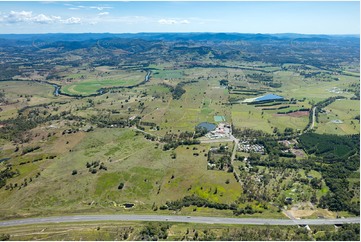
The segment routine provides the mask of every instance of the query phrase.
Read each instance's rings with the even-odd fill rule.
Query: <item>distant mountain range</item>
[[[196,41],[237,41],[280,40],[316,41],[314,42],[325,41],[332,39],[359,39],[359,35],[321,35],[299,34],[292,33],[272,34],[255,34],[233,33],[134,33],[136,34],[126,33],[119,34],[111,33],[58,33],[54,34],[0,34],[0,39],[24,41],[26,42],[31,41],[78,41],[95,40],[109,38],[118,38],[135,39],[154,40],[177,41],[183,40],[187,41],[191,40]]]
[[[75,34],[60,33],[56,34],[0,34],[0,52],[6,52],[10,59],[14,53],[21,53],[21,57],[27,55],[26,63],[32,57],[35,64],[45,57],[41,63],[56,56],[75,51],[74,55],[79,55],[81,51],[85,51],[89,58],[96,56],[93,65],[102,65],[115,66],[126,60],[128,65],[142,62],[146,66],[152,62],[177,60],[185,65],[204,66],[204,59],[217,60],[223,62],[228,60],[233,61],[258,61],[277,65],[285,63],[295,63],[312,65],[319,68],[338,68],[339,63],[350,62],[359,62],[360,42],[359,36],[345,35],[310,35],[286,33],[282,34],[253,34],[231,33],[148,33],[126,34],[98,33],[89,33]],[[17,70],[7,70],[3,67],[2,72],[3,76],[11,76]],[[63,64],[66,65],[78,65],[77,61]],[[101,58],[98,57],[101,52]],[[188,58],[187,62],[183,61]]]

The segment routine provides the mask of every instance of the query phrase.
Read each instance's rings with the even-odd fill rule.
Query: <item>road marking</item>
[[[66,216],[42,218],[32,218],[15,220],[5,221],[0,221],[0,227],[23,225],[32,224],[57,223],[74,222],[75,220],[78,222],[105,221],[166,221],[179,222],[213,224],[229,224],[262,225],[312,225],[331,224],[360,223],[360,218],[358,217],[339,219],[302,219],[298,220],[280,219],[245,218],[231,218],[213,217],[181,216],[177,216],[167,215],[167,217],[158,215],[79,215],[77,216]]]

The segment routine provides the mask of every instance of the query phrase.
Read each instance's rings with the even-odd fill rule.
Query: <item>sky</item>
[[[250,33],[291,33],[314,34],[360,34],[360,1],[344,2],[297,2],[293,1],[273,2],[226,2],[222,1],[204,2],[177,2],[173,1],[169,2],[137,2],[133,1],[121,2],[106,2],[102,1],[82,2],[65,1],[57,2],[29,2],[0,1],[0,34],[21,33],[126,33],[151,32],[227,32]]]

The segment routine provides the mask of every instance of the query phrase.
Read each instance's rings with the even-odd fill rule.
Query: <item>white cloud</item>
[[[98,15],[100,16],[109,15],[109,12],[100,12]]]
[[[182,20],[178,23],[183,24],[190,24],[190,21],[186,20]]]
[[[110,7],[98,6],[91,6],[88,8],[92,9],[96,9],[100,11],[102,11],[106,9],[111,9],[114,7]]]
[[[157,22],[160,24],[168,25],[175,24],[176,24],[176,20],[170,19],[161,19]]]
[[[44,24],[56,22],[60,20],[61,18],[57,16],[47,16],[43,14],[41,14],[34,16],[32,19],[32,21],[36,23],[40,23]]]
[[[60,21],[66,24],[79,24],[81,23],[81,19],[77,17],[71,17],[67,19]]]
[[[182,24],[190,24],[190,21],[188,20],[184,20],[168,19],[161,19],[157,21],[159,22],[158,23],[163,25],[167,25]]]
[[[9,24],[22,23],[32,23],[45,24],[58,23],[73,24],[80,23],[81,19],[76,17],[72,17],[64,20],[59,16],[57,16],[41,14],[34,15],[31,11],[11,11],[8,13],[0,13],[0,22],[4,22]]]
[[[3,21],[10,23],[25,22],[30,21],[32,17],[32,12],[30,11],[23,11],[19,12],[13,11],[9,11],[11,12],[3,17]]]
[[[62,4],[67,7],[69,7],[67,8],[71,10],[88,9],[95,9],[101,11],[108,9],[113,9],[113,7],[107,6],[89,6],[79,5],[75,5],[71,3],[64,3],[66,4]]]

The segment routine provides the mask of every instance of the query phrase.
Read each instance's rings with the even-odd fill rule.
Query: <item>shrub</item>
[[[121,190],[123,189],[124,185],[125,184],[121,182],[118,186],[118,189]]]

